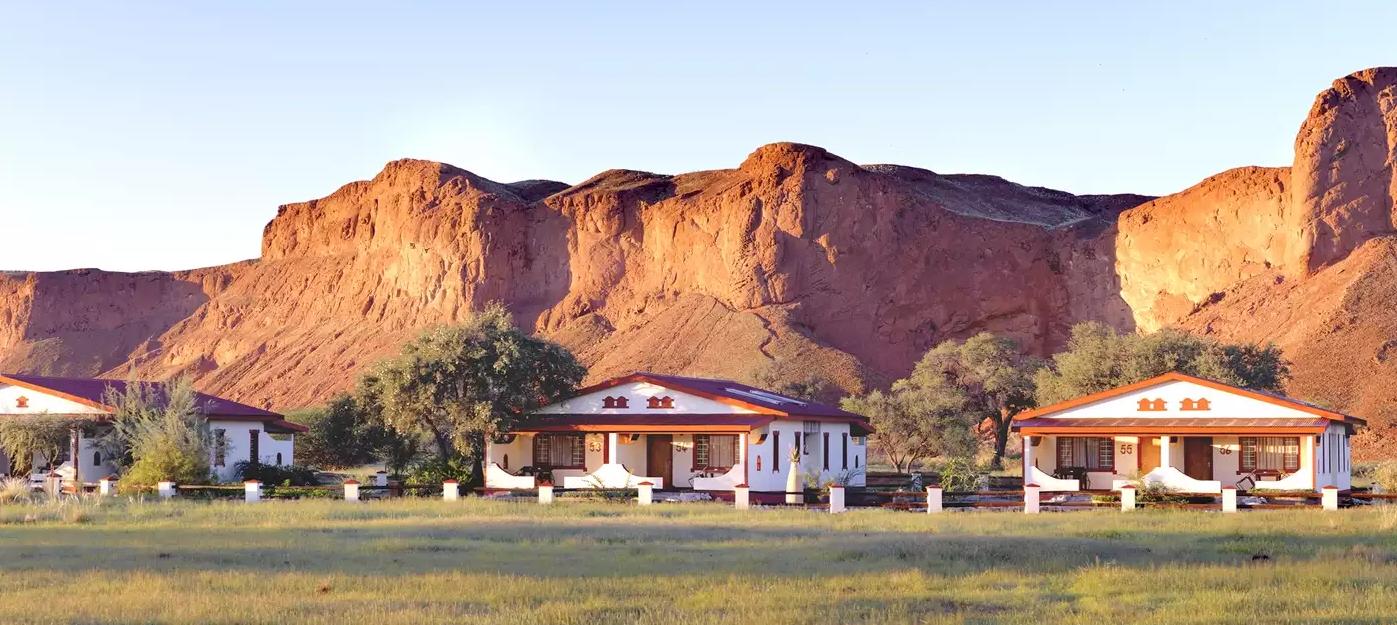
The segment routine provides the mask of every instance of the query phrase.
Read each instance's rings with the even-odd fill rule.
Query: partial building
[[[94,445],[94,430],[110,420],[114,407],[105,403],[109,388],[119,394],[126,391],[127,381],[83,378],[68,378],[0,373],[0,419],[44,416],[69,417],[75,425],[68,448],[60,458],[35,457],[32,464],[44,474],[53,469],[67,481],[94,482],[113,473],[116,466]],[[235,480],[235,465],[243,460],[272,465],[288,465],[294,462],[295,434],[307,430],[304,426],[287,421],[279,414],[206,394],[196,393],[197,406],[207,420],[211,435],[210,466],[215,481]],[[0,451],[0,474],[10,474],[12,462]],[[161,393],[155,392],[156,401],[160,401]]]
[[[533,489],[543,478],[562,489],[633,487],[647,481],[664,490],[690,490],[725,496],[741,484],[747,485],[755,500],[774,500],[785,494],[794,471],[803,487],[806,481],[864,487],[867,456],[866,436],[873,431],[866,418],[833,406],[794,398],[732,381],[637,372],[582,389],[572,397],[540,409],[520,421],[513,430],[487,445],[486,489]]]
[[[1330,485],[1344,491],[1351,488],[1351,436],[1367,423],[1362,419],[1273,393],[1242,388],[1175,372],[1136,383],[1020,413],[1011,426],[1022,435],[1024,444],[1024,484],[1035,483],[1045,491],[1114,490],[1131,481],[1190,493],[1219,493],[1225,485],[1243,490],[1315,491]]]

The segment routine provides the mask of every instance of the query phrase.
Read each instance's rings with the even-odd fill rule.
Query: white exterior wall
[[[803,421],[772,421],[767,428],[754,433],[750,440],[755,442],[763,432],[767,435],[763,444],[749,444],[750,470],[748,483],[752,490],[758,492],[784,492],[790,470],[789,453],[795,444],[796,438],[804,433]],[[803,475],[818,474],[821,482],[838,479],[843,474],[859,473],[848,482],[850,486],[864,486],[867,454],[866,444],[857,444],[855,437],[850,435],[848,469],[842,467],[841,435],[850,433],[850,425],[846,423],[821,422],[821,431],[830,433],[830,470],[823,469],[822,436],[814,436],[815,444],[806,453],[802,453],[799,469]],[[780,450],[774,450],[775,432],[780,432]],[[756,470],[756,457],[762,457],[762,470]],[[776,465],[769,464],[774,458]]]
[[[1335,424],[1329,426],[1319,440],[1316,475],[1318,479],[1317,487],[1332,485],[1342,490],[1351,489],[1351,451],[1349,438],[1346,430],[1343,426]]]
[[[50,414],[99,415],[106,414],[105,410],[22,387],[0,383],[0,418],[7,414],[20,415],[33,415]],[[22,397],[26,399],[27,407],[20,408],[18,400]]]
[[[539,409],[535,414],[660,414],[683,413],[714,414],[753,414],[754,410],[689,394],[647,382],[634,382],[571,398]],[[648,409],[646,399],[653,396],[670,396],[673,400],[673,408],[663,409]],[[603,409],[603,399],[608,396],[624,396],[629,400],[628,409]]]
[[[288,440],[278,441],[265,431],[265,423],[250,421],[209,420],[210,435],[220,428],[226,431],[225,457],[223,466],[214,466],[214,451],[210,449],[210,469],[216,481],[225,482],[236,480],[235,467],[238,462],[250,460],[250,431],[258,430],[259,463],[276,466],[277,453],[281,454],[282,465],[294,464],[294,435],[286,435]]]
[[[1115,397],[1108,398],[1052,413],[1050,417],[1059,419],[1076,418],[1118,418],[1122,417],[1141,418],[1217,417],[1236,418],[1293,418],[1316,419],[1316,415],[1304,411],[1185,381],[1168,381],[1160,384]],[[1210,409],[1205,411],[1183,411],[1179,408],[1183,399],[1209,399]],[[1167,409],[1163,411],[1138,411],[1138,402],[1142,399],[1165,399]]]

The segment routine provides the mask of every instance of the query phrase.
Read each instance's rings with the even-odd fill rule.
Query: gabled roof
[[[1018,413],[1014,418],[1016,427],[1025,420],[1043,417],[1054,413],[1123,395],[1169,382],[1187,382],[1312,414],[1329,420],[1356,425],[1367,425],[1365,420],[1275,393],[1239,387],[1178,372],[1170,372],[1145,380]]]
[[[128,381],[92,378],[71,378],[17,374],[0,374],[0,382],[50,394],[101,410],[111,411],[115,408],[105,403],[107,389],[111,388],[117,393],[125,393]],[[264,421],[281,429],[295,431],[305,431],[305,427],[285,420],[280,414],[207,394],[195,392],[196,402],[205,416],[211,418]],[[155,401],[163,401],[165,396],[162,385],[153,384]]]
[[[579,396],[634,382],[648,382],[709,399],[754,410],[763,414],[794,417],[823,417],[856,420],[867,420],[863,416],[852,413],[832,405],[786,397],[778,393],[730,380],[691,377],[645,372],[638,372],[612,379],[578,390],[574,396]]]

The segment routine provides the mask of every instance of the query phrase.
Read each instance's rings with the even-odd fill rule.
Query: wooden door
[[[1160,467],[1161,452],[1160,454],[1161,446],[1159,437],[1145,437],[1141,436],[1139,440],[1137,451],[1138,455],[1138,474],[1142,477],[1154,469]]]
[[[1186,437],[1184,441],[1184,474],[1199,480],[1213,480],[1212,442],[1210,437]]]
[[[666,490],[673,487],[673,476],[672,465],[673,461],[672,440],[672,435],[649,434],[647,438],[647,467],[645,475],[651,477],[660,477],[663,481],[662,485]]]

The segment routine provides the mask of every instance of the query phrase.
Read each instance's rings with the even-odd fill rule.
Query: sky
[[[759,145],[784,140],[815,144],[858,163],[899,163],[946,173],[984,173],[1077,193],[1171,193],[1230,167],[1289,164],[1295,133],[1316,95],[1334,79],[1366,67],[1397,63],[1397,3],[1087,2],[565,2],[551,3],[157,2],[0,2],[0,270],[49,270],[88,267],[127,271],[187,269],[257,257],[262,229],[281,204],[323,197],[349,181],[371,178],[388,161],[409,156],[444,161],[498,181],[544,178],[576,183],[611,167],[671,173],[736,166]]]

